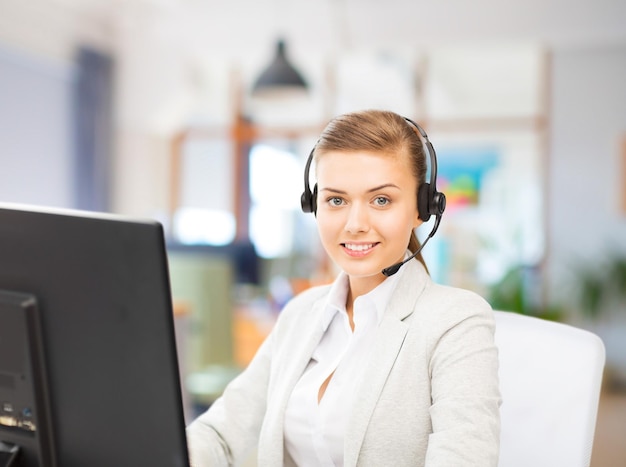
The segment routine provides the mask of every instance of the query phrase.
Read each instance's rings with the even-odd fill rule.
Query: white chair
[[[499,467],[588,467],[590,463],[605,357],[605,350],[602,340],[591,332],[567,325],[509,312],[496,311],[496,344],[499,350],[500,366],[499,374],[502,398],[501,415],[501,438]]]

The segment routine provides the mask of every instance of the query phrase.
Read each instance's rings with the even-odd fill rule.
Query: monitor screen
[[[20,460],[13,464],[23,467],[108,467],[115,466],[188,467],[188,461],[167,259],[162,226],[158,222],[131,219],[112,215],[19,206],[0,205],[0,352],[0,452],[0,459],[9,459],[15,446],[20,446]]]

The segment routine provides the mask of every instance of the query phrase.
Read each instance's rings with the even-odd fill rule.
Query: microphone
[[[402,266],[417,256],[433,236],[438,228],[442,216],[437,216],[433,228],[424,242],[413,254],[406,259],[398,263],[392,265],[386,268],[381,271],[384,276],[389,277],[397,273],[401,266]]]

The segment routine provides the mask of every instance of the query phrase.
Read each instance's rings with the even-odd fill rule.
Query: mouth
[[[342,243],[341,245],[346,253],[351,256],[356,257],[361,257],[366,255],[370,253],[379,243]]]

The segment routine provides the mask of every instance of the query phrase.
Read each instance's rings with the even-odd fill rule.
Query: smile
[[[349,254],[353,254],[360,255],[366,254],[372,250],[377,244],[377,243],[360,244],[348,243],[341,244]]]

